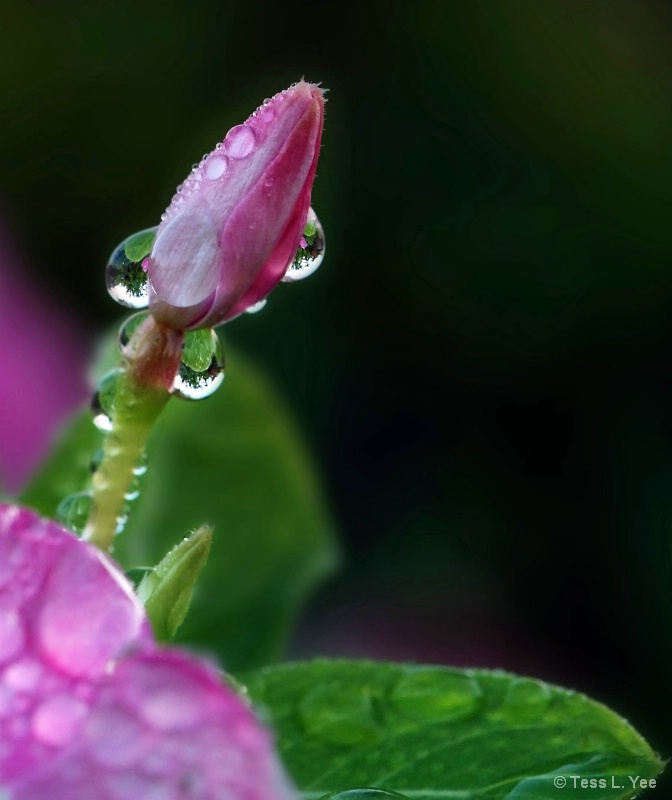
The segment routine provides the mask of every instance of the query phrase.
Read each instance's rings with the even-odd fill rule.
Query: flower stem
[[[126,517],[127,495],[134,479],[134,471],[143,453],[152,427],[170,397],[169,391],[180,363],[184,335],[159,324],[150,316],[135,332],[123,350],[125,364],[117,385],[112,414],[112,427],[105,439],[103,447],[103,458],[92,479],[92,509],[82,536],[105,552],[110,549],[116,532],[122,529]]]

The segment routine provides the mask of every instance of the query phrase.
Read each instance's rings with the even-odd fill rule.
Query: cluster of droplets
[[[199,329],[185,332],[181,361],[170,390],[171,394],[184,400],[194,400],[205,399],[214,393],[224,381],[225,369],[223,349],[217,333],[212,329]],[[94,396],[92,409],[96,426],[105,431],[112,430],[112,409],[109,405],[116,390],[109,387],[107,381],[112,381],[121,370],[114,370],[102,379]],[[126,350],[133,335],[137,329],[149,316],[147,312],[140,312],[128,318],[122,325],[119,332],[118,342],[122,355],[126,355]]]
[[[141,309],[149,307],[147,263],[159,226],[134,233],[116,247],[107,265],[105,275],[108,292],[115,301],[126,308]],[[300,246],[288,266],[282,282],[291,283],[308,278],[321,266],[325,252],[325,238],[321,223],[311,206],[309,210]],[[196,165],[188,181],[196,181],[196,175],[213,176],[220,167],[215,159],[220,158],[225,162],[227,155],[217,156],[218,150],[204,157],[200,165]],[[242,154],[250,140],[244,132],[234,134],[230,150]],[[248,313],[258,313],[266,304],[265,298],[246,309]],[[126,342],[119,342],[123,348],[142,318],[137,320],[132,329],[128,328]],[[224,148],[229,137],[238,130],[246,127],[241,125],[231,130],[222,144],[218,148]],[[105,421],[101,416],[99,428],[106,430]],[[180,388],[176,387],[175,394],[181,394]],[[132,318],[125,324],[130,326]],[[225,164],[221,167],[223,175]],[[201,383],[206,384],[205,377]]]
[[[57,507],[56,514],[58,521],[77,534],[82,534],[90,517],[94,504],[92,493],[88,490],[68,494]],[[133,469],[133,479],[126,491],[124,497],[125,502],[122,512],[118,518],[115,533],[121,533],[125,527],[131,502],[140,496],[140,479],[147,471],[147,458],[144,452]],[[92,474],[98,470],[104,457],[104,452],[101,447],[94,455],[90,463],[90,470]]]

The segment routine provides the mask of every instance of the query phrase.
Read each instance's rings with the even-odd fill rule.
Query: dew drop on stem
[[[82,533],[87,522],[93,506],[92,495],[88,492],[78,492],[66,496],[57,507],[56,514],[58,521],[66,527],[78,534]]]
[[[224,355],[220,340],[215,331],[211,329],[203,329],[187,332],[184,341],[182,359],[171,390],[172,394],[183,399],[192,400],[204,399],[214,393],[224,381]]]

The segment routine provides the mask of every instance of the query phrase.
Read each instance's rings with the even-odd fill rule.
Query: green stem
[[[170,397],[169,391],[180,362],[184,334],[161,326],[150,316],[135,332],[123,351],[125,365],[117,385],[112,414],[112,428],[104,441],[103,458],[92,479],[92,509],[82,536],[105,552],[110,549],[115,535],[124,525],[127,502],[125,498],[134,480],[134,471],[144,451],[152,427]]]

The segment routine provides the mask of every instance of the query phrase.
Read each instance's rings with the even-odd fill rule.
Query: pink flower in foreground
[[[0,798],[8,792],[12,800],[94,800],[291,800],[294,795],[272,750],[270,737],[246,706],[212,668],[177,650],[161,649],[154,643],[144,611],[123,575],[107,557],[53,523],[17,506],[0,505]]]
[[[315,85],[301,81],[265,103],[243,124],[230,129],[223,142],[196,167],[181,187],[164,215],[146,265],[150,284],[150,310],[160,323],[179,330],[217,325],[238,315],[262,299],[274,288],[284,275],[299,246],[306,223],[322,134],[324,110],[323,92]]]

